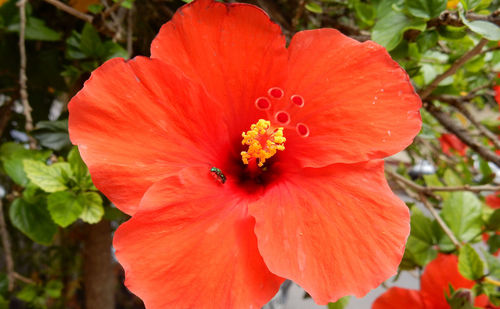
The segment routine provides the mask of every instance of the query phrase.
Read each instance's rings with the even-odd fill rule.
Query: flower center
[[[243,163],[248,165],[250,161],[256,160],[259,167],[263,166],[267,159],[271,158],[278,150],[283,151],[285,148],[283,144],[287,140],[283,135],[283,127],[276,128],[272,128],[270,122],[260,118],[256,124],[252,124],[250,130],[241,134],[243,138],[242,143],[244,145],[248,145],[248,150],[241,153]]]

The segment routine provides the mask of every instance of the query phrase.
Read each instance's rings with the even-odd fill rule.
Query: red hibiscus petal
[[[355,164],[339,164],[319,169],[307,168],[297,176],[278,183],[269,188],[263,198],[249,206],[249,213],[256,218],[256,231],[259,249],[269,269],[277,275],[293,280],[304,288],[318,304],[325,304],[346,295],[362,296],[395,273],[403,255],[405,242],[409,233],[409,212],[407,206],[392,193],[385,179],[382,160]]]
[[[296,94],[302,96],[305,102],[302,108],[291,115],[293,121],[306,124],[309,128],[310,133],[308,137],[304,138],[293,135],[299,142],[293,142],[295,152],[301,157],[304,166],[320,167],[335,163],[352,163],[386,157],[402,150],[411,143],[421,126],[421,118],[418,110],[421,106],[421,101],[414,91],[404,70],[393,60],[382,46],[370,41],[360,43],[331,28],[299,32],[293,38],[289,47],[289,70],[286,91],[289,95]],[[292,144],[292,135],[287,135],[288,145]]]
[[[184,169],[178,176],[169,177],[153,185],[148,191],[141,202],[141,208],[129,221],[121,225],[115,234],[114,241],[116,255],[126,272],[126,286],[143,300],[147,308],[259,308],[269,301],[278,290],[283,280],[269,272],[258,251],[256,238],[253,232],[255,220],[247,214],[247,205],[231,193],[230,186],[222,185],[212,178],[207,169]]]
[[[151,46],[151,56],[178,67],[190,78],[201,81],[209,93],[227,106],[222,112],[229,113],[228,119],[235,127],[236,135],[248,129],[249,125],[259,119],[258,110],[255,106],[256,99],[266,95],[271,87],[282,86],[286,73],[287,52],[285,46],[285,39],[279,26],[272,22],[267,14],[257,7],[242,3],[226,4],[209,0],[199,0],[184,6],[161,29]],[[261,112],[261,118],[266,115]]]
[[[372,306],[372,309],[392,309],[396,308],[407,309],[421,309],[425,308],[424,304],[420,295],[418,291],[412,290],[396,287],[392,287],[375,300]]]
[[[83,159],[88,166],[95,186],[123,211],[130,214],[134,213],[145,191],[155,182],[160,180],[184,167],[217,160],[215,154],[217,150],[213,145],[224,147],[225,139],[224,134],[215,134],[228,130],[220,127],[223,122],[215,122],[209,117],[217,107],[195,83],[189,81],[179,73],[159,61],[146,58],[138,58],[127,62],[118,58],[109,61],[94,71],[82,90],[69,103],[69,131],[72,142],[78,145]],[[193,102],[205,102],[193,109]]]
[[[421,294],[428,308],[444,309],[449,307],[444,294],[449,295],[449,285],[451,284],[455,290],[459,288],[471,288],[474,284],[474,282],[463,277],[458,270],[458,258],[454,255],[439,254],[437,258],[430,262],[426,267],[421,279]]]

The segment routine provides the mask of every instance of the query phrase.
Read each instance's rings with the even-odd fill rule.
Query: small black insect
[[[226,181],[227,180],[226,177],[219,168],[213,167],[210,170],[210,171],[214,177],[216,179],[222,184],[224,184]]]

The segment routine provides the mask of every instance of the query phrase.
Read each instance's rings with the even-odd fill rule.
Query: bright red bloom
[[[450,149],[457,152],[460,156],[465,156],[467,148],[467,144],[466,146],[458,137],[453,134],[447,133],[443,133],[440,137],[439,139],[443,153],[447,154],[448,155],[452,155],[452,153]]]
[[[495,93],[495,99],[497,103],[500,107],[500,86],[498,85],[497,85],[493,87],[493,89]],[[499,76],[500,78],[500,73]]]
[[[487,205],[492,208],[495,209],[500,208],[500,191],[498,191],[494,193],[486,196],[485,200]]]
[[[116,231],[114,241],[117,258],[125,269],[127,287],[143,299],[148,308],[259,308],[275,294],[284,278],[290,278],[309,292],[317,303],[323,304],[349,294],[362,296],[396,272],[409,231],[409,213],[406,205],[392,193],[384,178],[383,157],[394,154],[408,146],[421,127],[419,110],[421,103],[404,72],[382,47],[372,42],[359,43],[330,28],[296,33],[287,49],[279,27],[260,9],[246,4],[225,4],[208,0],[199,0],[182,7],[162,29],[152,44],[151,58],[138,57],[132,60],[113,59],[99,67],[70,103],[70,135],[88,166],[96,186],[122,210],[133,217]]]
[[[449,284],[455,290],[462,288],[469,289],[473,287],[475,282],[465,278],[458,272],[458,258],[454,255],[439,254],[437,258],[429,263],[426,267],[422,275],[420,284],[421,288],[419,291],[395,287],[390,288],[378,298],[374,302],[372,309],[391,309],[395,308],[416,309],[449,309],[450,307],[446,300],[446,295],[450,296]],[[481,295],[474,300],[474,305],[483,308],[497,308],[489,304],[488,298],[484,295]]]

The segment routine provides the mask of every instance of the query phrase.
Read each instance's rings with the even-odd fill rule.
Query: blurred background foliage
[[[112,231],[128,217],[117,210],[95,187],[77,150],[69,141],[67,127],[67,102],[82,86],[92,70],[110,58],[149,55],[149,46],[161,25],[170,19],[178,7],[189,1],[159,0],[0,0],[0,308],[143,308],[142,303],[124,288],[122,268],[113,260],[111,247]],[[296,31],[330,26],[359,41],[373,40],[386,47],[393,57],[408,73],[424,104],[422,111],[423,127],[413,144],[404,152],[386,160],[387,175],[392,187],[407,203],[411,210],[411,232],[400,270],[420,275],[423,268],[441,252],[459,254],[459,269],[463,276],[476,282],[471,292],[475,295],[486,294],[493,305],[500,305],[500,261],[496,256],[500,248],[500,128],[498,106],[500,87],[498,76],[500,69],[500,0],[256,0],[247,2],[261,6],[282,28],[288,40]],[[342,308],[349,302],[346,297],[329,308]]]

